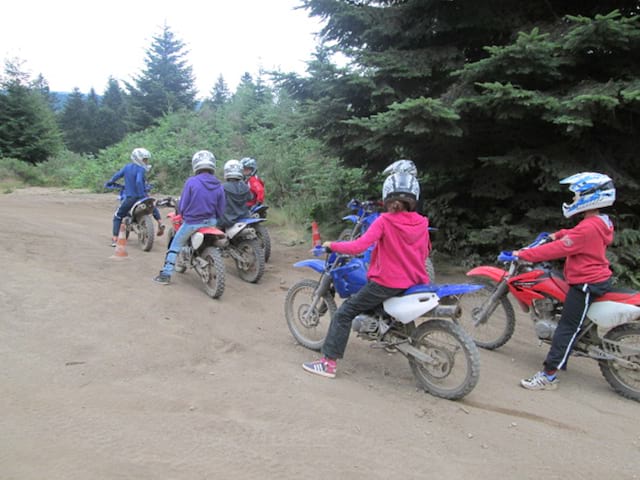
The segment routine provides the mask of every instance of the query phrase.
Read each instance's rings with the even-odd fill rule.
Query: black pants
[[[597,298],[611,289],[611,281],[610,279],[603,282],[588,284],[571,285],[565,300],[561,317],[553,337],[551,347],[544,362],[545,371],[554,371],[558,369],[566,369],[566,365],[573,345],[586,317],[586,313],[591,303]]]
[[[359,314],[370,310],[378,306],[385,300],[397,295],[405,290],[404,288],[391,288],[382,286],[369,280],[362,289],[342,303],[332,318],[327,335],[322,350],[324,357],[332,359],[338,359],[343,357],[347,345],[353,319]]]

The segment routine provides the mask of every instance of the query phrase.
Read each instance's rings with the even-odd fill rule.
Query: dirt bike
[[[256,235],[260,239],[262,247],[264,251],[265,262],[268,262],[271,254],[271,239],[267,227],[259,223],[253,225]],[[269,207],[263,204],[254,204],[250,209],[251,216],[255,218],[266,219],[267,215],[266,213]]]
[[[213,226],[209,233],[215,241],[212,245],[220,250],[220,255],[224,258],[233,258],[240,278],[248,283],[257,283],[263,275],[265,266],[263,250],[253,228],[251,226],[262,221],[261,219],[249,218],[240,220],[230,227],[224,230]],[[177,213],[178,199],[169,197],[158,202],[159,206],[168,206],[173,208],[174,212],[167,215],[171,218],[172,226],[168,234],[168,246],[182,223],[182,217]],[[178,263],[175,270],[178,271]]]
[[[343,217],[342,219],[353,223],[352,227],[345,228],[338,237],[338,241],[346,241],[356,239],[362,235],[380,215],[380,210],[384,204],[381,201],[373,200],[360,201],[352,198],[347,204],[347,208],[355,213]],[[431,283],[435,283],[435,269],[431,257],[427,257],[425,263],[425,267]],[[435,231],[435,228],[429,227],[430,232]]]
[[[492,350],[504,345],[514,333],[515,322],[514,308],[506,295],[511,294],[523,311],[529,313],[533,321],[535,332],[541,344],[550,344],[562,312],[563,303],[569,288],[561,273],[552,269],[548,263],[533,264],[520,260],[503,251],[497,259],[508,265],[507,269],[490,266],[479,266],[466,273],[478,283],[487,287],[463,298],[460,302],[464,311],[470,314],[460,323],[473,337],[478,346]],[[628,290],[615,290],[597,298],[588,309],[584,323],[577,335],[572,352],[574,356],[587,357],[598,361],[601,373],[615,391],[625,397],[640,401],[640,292]],[[550,240],[542,233],[528,248],[542,244]]]
[[[424,284],[410,288],[400,295],[386,300],[378,309],[358,315],[352,323],[352,330],[356,332],[358,337],[374,342],[373,347],[399,352],[407,358],[414,376],[420,388],[435,396],[453,400],[462,398],[474,389],[479,379],[479,353],[471,337],[460,327],[450,320],[461,315],[460,308],[455,304],[444,304],[447,298],[452,298],[483,287],[475,285],[446,285]],[[337,308],[335,298],[336,294],[344,300],[365,286],[367,265],[362,258],[327,252],[325,259],[309,259],[295,263],[294,267],[307,267],[320,274],[320,280],[304,279],[289,288],[285,301],[285,314],[288,327],[297,342],[309,349],[320,350],[325,340],[330,322]],[[323,256],[326,250],[319,246],[314,248],[314,256]]]
[[[216,227],[202,227],[191,235],[187,244],[181,250],[176,258],[175,269],[176,273],[183,273],[189,268],[194,269],[203,282],[205,291],[212,299],[221,298],[225,287],[225,267],[221,249],[224,244],[228,242],[226,234]],[[168,245],[170,245],[173,238],[183,222],[182,216],[177,213],[177,201],[172,196],[157,201],[158,207],[172,207],[174,211],[167,214],[171,224],[168,234]]]
[[[154,242],[155,234],[154,220],[152,214],[154,208],[156,203],[155,198],[147,196],[134,203],[127,215],[123,220],[126,230],[127,240],[132,232],[136,233],[140,247],[146,252],[151,250]],[[124,186],[118,183],[108,183],[104,186],[109,189],[118,190],[120,203],[124,200]],[[146,194],[151,189],[151,185],[146,185]]]

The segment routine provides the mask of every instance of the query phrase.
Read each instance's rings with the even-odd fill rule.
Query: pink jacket
[[[335,252],[352,255],[362,253],[371,245],[376,244],[372,252],[370,265],[367,275],[368,279],[386,287],[395,288],[408,288],[417,284],[429,283],[429,279],[425,269],[425,262],[431,247],[428,229],[428,220],[415,212],[382,213],[364,234],[356,240],[343,242],[331,242],[331,249]]]
[[[553,260],[566,257],[564,269],[565,280],[571,285],[602,282],[608,279],[612,275],[609,262],[606,257],[606,247],[612,243],[614,234],[614,226],[607,215],[598,215],[585,218],[572,229],[563,229],[556,232],[554,241],[529,249],[520,250],[518,256],[524,260],[534,262]]]

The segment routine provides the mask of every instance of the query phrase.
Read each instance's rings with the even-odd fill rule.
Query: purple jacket
[[[224,213],[226,201],[225,200],[224,190],[220,181],[215,175],[207,172],[202,172],[189,178],[185,183],[179,202],[178,211],[183,217],[185,223],[192,224],[201,223],[212,218],[217,219],[221,219]]]

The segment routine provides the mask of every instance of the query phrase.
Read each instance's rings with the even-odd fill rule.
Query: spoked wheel
[[[152,248],[154,240],[154,226],[152,217],[149,215],[144,215],[140,220],[137,231],[138,241],[143,251],[150,251]]]
[[[343,229],[341,233],[339,235],[337,240],[340,241],[349,241],[354,239],[353,234],[353,227],[349,228],[347,228]]]
[[[267,227],[261,224],[256,224],[254,227],[256,234],[261,243],[264,252],[264,256],[265,262],[268,262],[270,257],[271,251],[271,241],[269,233]]]
[[[309,349],[318,351],[323,346],[331,320],[337,308],[334,299],[331,294],[327,292],[319,299],[315,307],[311,305],[314,293],[318,287],[319,282],[314,280],[306,279],[300,281],[289,288],[285,301],[285,315],[288,327],[297,342]]]
[[[474,389],[478,381],[480,364],[478,351],[471,337],[459,326],[448,320],[435,319],[426,321],[418,326],[413,332],[411,338],[413,346],[432,358],[433,362],[424,362],[409,355],[409,362],[410,366],[419,386],[432,395],[446,399],[455,400],[462,398]]]
[[[512,305],[506,295],[499,297],[492,306],[487,305],[496,288],[494,284],[480,278],[474,278],[474,283],[482,285],[484,288],[462,295],[458,301],[462,311],[462,315],[457,321],[472,337],[478,347],[490,350],[496,349],[503,345],[512,337],[515,327],[515,313]],[[486,320],[478,322],[480,312],[487,307],[489,308]]]
[[[264,253],[258,239],[252,239],[248,240],[242,240],[235,245],[236,252],[241,255],[241,259],[235,259],[236,265],[240,278],[245,281],[251,283],[257,283],[263,276],[265,265]]]
[[[223,258],[219,249],[214,247],[207,247],[202,254],[202,258],[206,260],[208,264],[203,275],[201,272],[201,278],[203,282],[206,293],[213,299],[219,298],[223,294],[225,286],[225,268]]]
[[[603,360],[599,361],[600,370],[607,381],[615,391],[624,397],[640,402],[640,323],[627,323],[611,329],[604,337],[603,348],[606,352],[614,355],[621,360]]]
[[[427,257],[425,261],[425,269],[429,277],[429,282],[432,283],[436,283],[435,280],[436,277],[435,270],[431,257]]]

